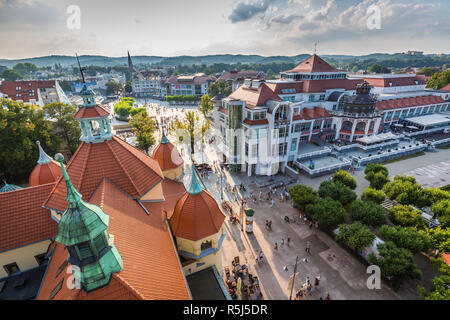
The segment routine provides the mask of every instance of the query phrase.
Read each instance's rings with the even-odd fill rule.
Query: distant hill
[[[133,63],[136,65],[155,65],[163,66],[194,65],[230,64],[258,64],[281,63],[298,63],[307,58],[310,54],[301,54],[294,56],[272,56],[266,57],[258,55],[241,55],[224,54],[220,55],[190,56],[163,57],[159,56],[132,56]],[[406,55],[402,53],[389,54],[383,53],[374,53],[367,55],[360,56],[346,55],[320,55],[326,60],[334,64],[356,64],[364,61],[372,63],[380,61],[384,65],[389,65],[389,61],[408,61],[408,65],[413,64],[416,60],[418,65],[414,65],[416,68],[430,64],[432,60],[446,62],[450,57],[450,55],[444,55],[439,57],[434,54],[419,56]],[[56,63],[60,64],[64,67],[76,66],[76,61],[74,56],[60,55],[47,56],[21,59],[0,59],[0,66],[5,66],[10,68],[16,64],[28,62],[32,63],[39,67],[46,67],[55,65]],[[85,66],[93,65],[106,67],[127,64],[127,57],[111,57],[96,55],[81,55],[80,60],[81,64]],[[427,63],[423,63],[424,59]]]

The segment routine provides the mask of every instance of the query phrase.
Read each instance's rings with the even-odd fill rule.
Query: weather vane
[[[78,55],[76,54],[77,61],[79,66],[79,68],[82,78],[83,83],[86,83],[85,80],[83,72],[84,71],[87,69],[85,67],[81,67],[81,66]]]
[[[317,52],[317,44],[319,43],[315,42],[315,45],[314,54],[318,53]]]

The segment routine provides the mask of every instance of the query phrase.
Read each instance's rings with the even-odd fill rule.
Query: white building
[[[245,172],[249,174],[272,175],[285,168],[286,164],[296,159],[302,148],[302,144],[309,141],[319,143],[331,140],[345,140],[351,142],[357,139],[376,134],[381,132],[400,119],[450,110],[448,96],[445,92],[439,93],[413,89],[406,85],[403,91],[399,91],[395,95],[389,94],[382,100],[377,101],[377,95],[373,91],[383,92],[382,86],[375,86],[370,94],[370,88],[363,78],[348,77],[347,72],[333,68],[316,54],[301,62],[296,68],[281,73],[281,80],[270,81],[248,80],[229,96],[216,104],[211,116],[220,141],[218,148],[223,157],[224,162],[232,164],[232,169]],[[424,85],[413,82],[412,86]]]
[[[175,76],[171,77],[166,81],[167,89],[167,95],[195,95],[200,98],[202,96],[208,93],[208,87],[217,80],[214,76],[208,76],[202,73],[196,73],[198,74],[191,75]]]

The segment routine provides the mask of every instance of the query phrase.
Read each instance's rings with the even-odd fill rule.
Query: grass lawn
[[[426,154],[425,153],[424,151],[418,153],[412,154],[398,158],[389,160],[380,163],[383,164],[387,164],[395,162],[412,158],[418,157]]]
[[[450,145],[446,145],[448,146],[437,147],[440,149],[450,149]]]

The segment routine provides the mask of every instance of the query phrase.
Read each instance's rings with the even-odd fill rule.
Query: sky
[[[257,54],[265,56],[312,53],[317,42],[317,54],[344,54],[359,55],[382,52],[389,53],[417,50],[427,53],[450,53],[450,0],[188,0],[129,0],[125,1],[97,0],[0,0],[0,58],[14,59],[50,55],[85,55],[125,56],[128,49],[132,55],[176,56],[182,55],[235,54]]]

